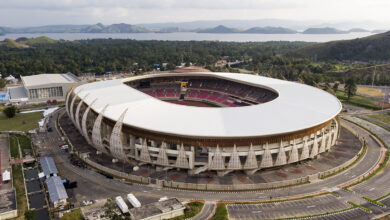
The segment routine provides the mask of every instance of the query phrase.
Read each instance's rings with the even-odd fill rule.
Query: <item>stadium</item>
[[[248,74],[201,72],[197,73],[164,73],[91,83],[75,87],[66,96],[66,110],[73,123],[88,142],[99,153],[107,154],[120,161],[134,165],[150,164],[161,170],[175,168],[187,170],[189,176],[208,171],[216,171],[219,177],[238,169],[250,175],[259,170],[291,164],[314,158],[334,146],[340,133],[340,124],[337,117],[343,107],[336,97],[322,90],[302,84]]]

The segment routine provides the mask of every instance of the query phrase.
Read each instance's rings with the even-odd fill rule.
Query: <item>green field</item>
[[[384,123],[389,124],[390,124],[390,113],[385,113],[387,114],[379,114],[367,115],[367,116],[375,119]]]
[[[67,213],[66,213],[59,219],[62,220],[83,220],[84,218],[83,214],[81,213],[80,209],[73,209],[71,212]]]
[[[27,131],[38,128],[38,121],[39,121],[43,118],[42,113],[43,112],[35,112],[31,113],[27,113],[23,114],[18,113],[14,118],[8,118],[2,113],[0,113],[0,131]]]
[[[340,101],[344,103],[352,105],[357,106],[368,109],[375,110],[380,110],[382,107],[382,103],[375,100],[375,99],[358,95],[353,96],[349,99],[351,100],[347,100],[347,97],[343,91],[337,91],[337,93],[336,94]],[[389,106],[385,106],[385,108],[387,107]]]
[[[221,203],[217,206],[214,216],[210,219],[213,220],[228,220],[228,214],[226,206],[226,204]]]
[[[24,181],[22,171],[23,173],[21,165],[12,165],[12,172],[13,184],[16,190],[16,194],[18,213],[18,217],[14,219],[24,219],[24,213],[27,209],[27,201],[25,193]]]

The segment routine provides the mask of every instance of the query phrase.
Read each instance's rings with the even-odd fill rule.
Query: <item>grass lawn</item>
[[[7,118],[1,111],[0,116],[0,131],[10,131],[8,130],[17,131],[26,131],[38,128],[38,121],[39,121],[43,118],[42,113],[43,112],[37,112],[21,114],[19,113],[13,118]],[[23,123],[25,120],[25,124]]]
[[[12,165],[12,172],[13,184],[16,190],[17,207],[18,211],[18,217],[14,219],[24,219],[24,214],[27,209],[27,202],[25,192],[24,182],[23,178],[22,169],[21,165]]]
[[[361,86],[357,86],[357,93],[367,95],[376,97],[383,98],[384,93],[381,90],[381,89],[366,87]],[[340,88],[344,88],[344,85],[339,85]]]
[[[214,215],[211,219],[212,220],[228,220],[228,214],[226,206],[226,204],[221,203],[217,205],[216,211]]]
[[[368,109],[376,110],[380,110],[382,107],[382,103],[372,98],[362,96],[358,95],[352,96],[348,102],[346,95],[343,91],[337,91],[337,93],[336,94],[340,101],[344,103],[353,105]],[[386,106],[385,104],[385,108],[390,106]]]
[[[10,151],[11,157],[16,158],[20,158],[19,152],[18,148],[17,139],[14,135],[10,135]]]
[[[80,210],[81,209],[73,209],[71,212],[67,213],[66,213],[59,219],[62,220],[82,220],[84,219],[83,215]]]
[[[29,138],[26,136],[20,135],[16,135],[16,136],[19,140],[19,142],[23,156],[24,158],[26,155],[25,150],[30,150],[31,152],[31,142],[30,138]]]
[[[204,204],[205,203],[196,201],[197,202],[191,202],[187,204],[189,208],[184,210],[184,215],[173,218],[168,219],[171,220],[182,220],[190,218],[196,216],[202,209]]]
[[[387,114],[379,114],[367,115],[367,116],[375,119],[384,123],[389,124],[390,124],[390,113],[385,113]]]

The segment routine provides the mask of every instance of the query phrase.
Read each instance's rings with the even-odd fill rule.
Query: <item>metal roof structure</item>
[[[11,101],[27,101],[28,99],[27,91],[26,90],[23,86],[18,86],[20,87],[9,87],[7,90],[8,96]]]
[[[95,112],[100,113],[107,106],[103,116],[116,122],[122,113],[127,109],[127,113],[123,120],[123,124],[138,128],[162,134],[170,134],[191,137],[216,137],[220,138],[268,136],[293,132],[314,127],[330,120],[339,114],[342,108],[340,101],[332,95],[320,89],[307,85],[270,78],[246,74],[228,73],[214,73],[201,72],[197,73],[165,73],[98,82],[82,85],[73,90],[88,106],[94,102],[91,107]],[[220,108],[210,107],[198,107],[179,105],[162,101],[124,84],[124,82],[159,76],[206,76],[224,79],[269,89],[278,93],[278,98],[262,104],[240,107],[224,107]]]
[[[34,75],[28,76],[22,76],[21,78],[25,87],[39,86],[51,84],[68,83],[72,83],[78,81],[77,77],[70,73],[61,74],[47,73],[45,74]]]
[[[51,176],[53,177],[48,178],[45,182],[48,188],[50,199],[50,200],[53,204],[54,202],[62,199],[67,199],[68,197],[64,186],[62,182],[60,177],[56,176]]]
[[[52,157],[41,157],[40,159],[40,163],[44,174],[45,176],[53,174],[58,174],[58,170],[57,170],[56,166]]]

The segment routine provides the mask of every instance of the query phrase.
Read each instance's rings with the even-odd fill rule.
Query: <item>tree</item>
[[[36,211],[34,210],[27,210],[26,212],[25,210],[24,216],[26,220],[34,220],[35,218]]]
[[[17,108],[15,106],[11,106],[6,108],[3,110],[3,113],[9,118],[13,118],[16,114]]]
[[[332,88],[335,93],[337,93],[339,85],[339,83],[334,83],[333,87]]]
[[[355,95],[357,90],[357,87],[354,79],[353,78],[349,78],[346,82],[345,87],[345,91],[344,91],[347,96],[347,100],[351,99],[349,98]]]
[[[6,85],[6,80],[2,78],[0,78],[0,89],[3,89]]]

